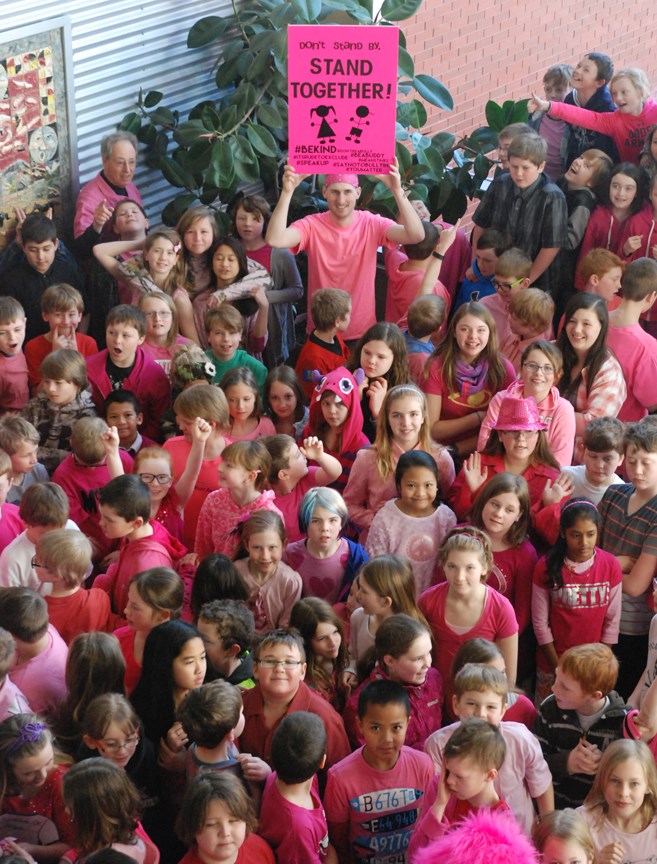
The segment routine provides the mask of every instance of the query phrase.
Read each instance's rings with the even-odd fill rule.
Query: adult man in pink
[[[295,189],[307,175],[299,175],[292,166],[287,165],[283,177],[281,194],[268,226],[266,240],[273,248],[290,248],[294,254],[305,250],[308,255],[308,307],[315,291],[328,287],[340,287],[352,296],[352,312],[349,327],[343,335],[346,340],[357,340],[376,321],[375,297],[376,252],[380,246],[393,247],[399,244],[418,243],[424,238],[424,229],[417,214],[403,192],[396,159],[388,175],[376,175],[393,193],[399,212],[399,223],[369,211],[355,209],[361,193],[357,176],[352,174],[328,174],[322,190],[328,205],[328,212],[308,216],[286,227],[290,202]],[[311,332],[314,326],[308,314],[307,331]]]
[[[119,238],[113,233],[111,219],[114,208],[118,202],[127,198],[135,201],[141,205],[141,197],[137,188],[132,182],[136,168],[138,143],[135,135],[124,130],[106,135],[101,142],[102,171],[82,188],[77,198],[74,222],[75,252],[81,257],[92,257],[91,248],[97,243]]]

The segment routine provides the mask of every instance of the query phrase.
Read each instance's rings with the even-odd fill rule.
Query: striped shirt
[[[600,544],[604,550],[613,554],[627,556],[636,559],[644,552],[651,555],[657,555],[657,495],[651,499],[632,514],[628,515],[629,498],[635,490],[632,484],[617,484],[608,488],[599,506],[602,525]],[[620,633],[626,635],[647,635],[653,613],[646,603],[650,587],[638,597],[632,597],[623,592]]]

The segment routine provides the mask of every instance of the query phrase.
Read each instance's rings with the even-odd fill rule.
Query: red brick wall
[[[594,0],[590,2],[521,0],[425,0],[417,16],[402,23],[408,49],[415,60],[415,71],[434,75],[448,87],[456,104],[452,113],[431,107],[427,128],[431,135],[444,130],[458,134],[467,133],[485,124],[484,105],[491,98],[500,103],[507,99],[520,99],[529,96],[532,89],[541,87],[542,75],[547,67],[557,62],[574,63],[587,51],[598,50],[611,56],[616,66],[638,66],[648,74],[653,90],[657,91],[657,18],[654,1],[641,0]]]

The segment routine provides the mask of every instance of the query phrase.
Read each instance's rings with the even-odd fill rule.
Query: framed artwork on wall
[[[16,209],[20,208],[27,213],[43,210],[50,205],[60,233],[62,226],[73,224],[74,190],[77,186],[77,160],[75,151],[72,55],[70,21],[67,17],[59,17],[0,34],[0,251],[6,246],[16,224]]]

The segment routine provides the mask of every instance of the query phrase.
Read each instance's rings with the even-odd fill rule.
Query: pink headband
[[[572,499],[567,502],[563,505],[561,509],[561,513],[565,512],[569,507],[576,505],[584,505],[592,507],[597,513],[598,509],[597,506],[592,502],[587,499],[581,498],[576,499]]]
[[[327,174],[325,178],[325,186],[328,187],[337,183],[347,183],[357,188],[359,185],[358,176],[355,174],[339,174]]]

